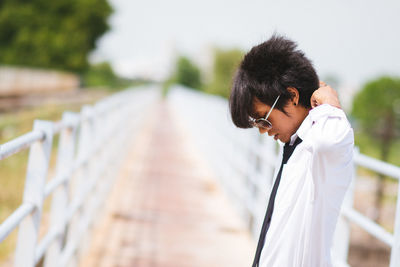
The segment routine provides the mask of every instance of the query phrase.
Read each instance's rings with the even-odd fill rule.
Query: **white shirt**
[[[292,144],[298,135],[303,141],[297,146],[288,162],[284,165],[280,182],[275,200],[275,204],[270,226],[265,239],[265,243],[260,258],[260,267],[332,267],[330,252],[333,236],[341,205],[346,191],[351,181],[353,173],[353,152],[354,138],[353,131],[343,111],[328,104],[324,104],[311,110],[295,134],[291,138]]]

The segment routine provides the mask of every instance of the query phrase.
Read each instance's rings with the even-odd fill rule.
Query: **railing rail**
[[[169,102],[176,112],[182,119],[188,130],[195,129],[191,132],[201,151],[207,157],[219,176],[223,187],[237,207],[239,212],[247,222],[254,238],[258,237],[266,207],[276,167],[277,160],[279,156],[276,144],[272,139],[260,136],[256,130],[242,130],[234,127],[229,117],[227,101],[223,98],[207,95],[180,87],[176,87],[169,93]],[[347,261],[350,238],[350,223],[356,224],[366,231],[391,247],[390,267],[400,267],[400,201],[397,197],[396,215],[394,229],[394,234],[390,233],[367,217],[353,208],[353,202],[354,182],[357,178],[356,169],[362,167],[398,180],[400,176],[400,168],[395,166],[361,154],[355,148],[354,159],[354,179],[346,195],[336,230],[334,244],[332,253],[335,266],[348,266]],[[400,195],[400,185],[398,195]]]
[[[23,202],[0,226],[0,242],[4,240],[13,230],[19,227],[17,244],[14,260],[14,266],[23,267],[33,267],[43,259],[44,266],[52,267],[57,266],[76,266],[78,257],[84,250],[89,237],[89,229],[96,221],[102,204],[115,178],[118,166],[122,161],[127,150],[126,144],[132,140],[146,111],[159,96],[159,89],[146,87],[123,91],[105,99],[92,106],[83,106],[81,113],[65,112],[61,121],[56,122],[36,120],[32,131],[6,143],[0,146],[0,160],[11,156],[23,150],[29,149],[29,156]],[[39,241],[39,230],[44,200],[50,196],[52,197],[50,216],[50,224],[43,238]],[[49,162],[53,144],[53,138],[58,134],[60,135],[55,174],[48,180]]]

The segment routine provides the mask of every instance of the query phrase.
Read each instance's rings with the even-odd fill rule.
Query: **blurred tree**
[[[93,87],[107,86],[116,83],[117,79],[118,79],[116,75],[115,75],[111,66],[108,62],[103,62],[101,63],[95,64],[90,66],[83,76],[83,80],[84,86]]]
[[[232,83],[233,76],[239,64],[242,59],[244,54],[241,50],[235,49],[228,50],[216,49],[214,55],[214,59],[212,77],[211,82],[206,86],[205,91],[209,93],[219,95],[228,98],[230,93],[230,90]]]
[[[88,87],[105,87],[109,89],[122,89],[136,84],[137,85],[146,83],[147,81],[141,80],[135,80],[118,77],[114,72],[109,62],[103,62],[91,65],[90,65],[86,71],[82,75],[83,86]]]
[[[201,74],[200,70],[189,58],[184,56],[179,56],[176,62],[176,67],[175,72],[172,77],[172,81],[175,83],[183,85],[193,89],[200,90],[202,86],[201,78]]]
[[[6,64],[31,66],[79,71],[83,70],[88,66],[87,57],[89,52],[95,48],[96,40],[109,29],[107,19],[113,10],[106,0],[58,0],[54,1],[42,0],[1,0],[0,5],[0,64]]]
[[[400,79],[386,76],[384,76],[365,84],[362,89],[355,97],[353,102],[352,115],[357,121],[361,130],[369,136],[373,140],[379,144],[380,150],[380,156],[383,161],[387,161],[392,146],[395,140],[399,137],[400,121],[400,114],[398,106],[400,99]],[[380,176],[378,182],[376,200],[376,213],[375,220],[379,221],[383,195],[384,185],[384,177]]]

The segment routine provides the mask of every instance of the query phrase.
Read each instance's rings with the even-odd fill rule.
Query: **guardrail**
[[[181,118],[197,142],[199,150],[207,157],[219,176],[222,186],[236,206],[239,212],[248,224],[254,238],[258,238],[269,197],[275,168],[279,167],[278,150],[275,141],[260,135],[257,130],[236,129],[230,119],[227,101],[223,98],[207,95],[180,87],[175,87],[171,90],[168,98],[171,106]],[[377,224],[353,208],[353,201],[354,181],[358,178],[355,174],[352,184],[346,195],[337,227],[333,244],[332,259],[336,266],[348,266],[347,261],[350,236],[350,223],[355,223],[372,235],[391,247],[390,267],[400,267],[400,202],[398,197],[397,201],[394,234],[388,232],[381,226]],[[361,154],[355,149],[354,160],[355,165],[354,172],[360,166],[388,176],[398,180],[400,176],[400,168]],[[397,194],[400,195],[400,186]]]
[[[9,216],[0,226],[0,242],[4,240],[13,230],[19,227],[17,243],[14,260],[14,266],[21,267],[32,267],[42,261],[46,267],[62,266],[76,266],[78,257],[84,250],[89,239],[89,229],[95,222],[98,217],[102,205],[114,181],[118,167],[124,158],[128,146],[138,129],[146,111],[155,100],[159,98],[159,89],[147,87],[123,91],[105,99],[92,106],[84,106],[80,113],[65,112],[61,121],[56,122],[36,120],[32,131],[0,146],[0,160],[11,156],[23,150],[29,149],[29,155],[23,201],[22,205]],[[38,237],[44,200],[52,195],[49,227],[44,237],[40,241]],[[55,173],[54,177],[47,178],[49,170],[49,162],[54,136],[60,135]]]

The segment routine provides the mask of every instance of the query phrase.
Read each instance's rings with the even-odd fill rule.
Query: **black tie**
[[[284,163],[285,165],[295,149],[297,145],[303,141],[298,137],[297,138],[292,146],[287,143],[284,145],[284,149],[282,162],[270,196],[268,206],[262,227],[259,239],[255,256],[252,267],[258,267],[259,262],[262,249],[264,245],[264,241],[271,222],[272,215],[274,207],[275,198],[277,191],[281,178]]]

